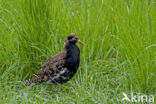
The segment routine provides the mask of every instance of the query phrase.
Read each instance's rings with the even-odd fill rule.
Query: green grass
[[[0,103],[3,104],[47,104],[47,103],[60,104],[122,104],[122,93],[124,92],[129,95],[133,92],[156,96],[156,3],[151,0],[75,0],[0,0]],[[24,86],[22,82],[31,77],[38,71],[45,60],[62,50],[64,41],[70,32],[78,34],[81,40],[88,44],[87,48],[77,44],[81,51],[81,61],[79,69],[77,73],[72,80],[65,84],[61,85],[37,85],[32,87]]]

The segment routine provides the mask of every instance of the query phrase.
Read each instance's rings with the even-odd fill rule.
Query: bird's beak
[[[78,39],[78,43],[83,44],[81,45],[87,46],[85,43],[79,40]]]

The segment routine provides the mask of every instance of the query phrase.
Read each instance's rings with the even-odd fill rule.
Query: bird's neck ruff
[[[69,43],[71,44],[66,44],[65,47],[65,49],[67,53],[66,58],[73,60],[70,62],[72,63],[72,61],[74,62],[77,61],[77,60],[79,57],[80,52],[78,47],[77,47],[75,43]]]
[[[65,42],[64,45],[64,49],[68,51],[67,52],[73,49],[73,48],[77,48],[76,43],[69,42]]]
[[[66,59],[65,57],[66,61],[65,62],[68,67],[68,69],[73,71],[75,73],[76,72],[79,65],[80,56],[80,52],[78,46],[77,48],[76,44],[69,44],[71,45],[66,45],[65,49],[67,53],[66,55]]]

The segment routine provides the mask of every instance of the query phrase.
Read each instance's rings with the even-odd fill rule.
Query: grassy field
[[[136,94],[138,93],[156,96],[156,3],[151,0],[75,0],[0,0],[0,104],[46,104],[50,103],[55,104],[122,104],[123,92],[130,96],[132,92]],[[79,70],[72,80],[65,84],[61,85],[38,85],[31,87],[23,85],[23,82],[33,76],[38,71],[45,60],[62,50],[64,41],[70,32],[78,34],[81,40],[88,44],[87,48],[77,44],[81,51],[81,60]],[[133,102],[127,101],[124,103],[131,103]]]

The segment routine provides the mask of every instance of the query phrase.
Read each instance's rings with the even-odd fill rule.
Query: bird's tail
[[[31,79],[27,80],[26,79],[25,84],[27,86],[33,86],[34,84],[29,80]]]
[[[40,84],[39,83],[41,79],[39,76],[35,75],[35,76],[31,78],[28,80],[27,79],[25,85],[30,86],[32,86],[36,84]]]

